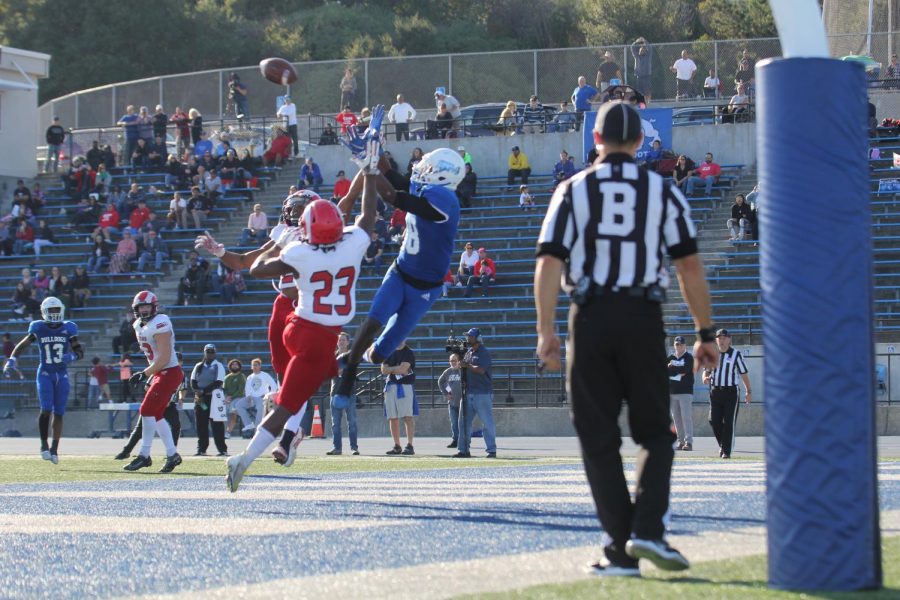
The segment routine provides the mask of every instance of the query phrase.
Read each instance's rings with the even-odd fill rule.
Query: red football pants
[[[139,412],[140,416],[153,416],[158,421],[163,419],[166,408],[172,397],[178,390],[183,380],[184,374],[180,365],[159,371],[155,374],[140,406]]]
[[[338,375],[335,349],[341,328],[320,325],[295,316],[288,321],[284,331],[284,345],[292,355],[288,363],[283,383],[275,402],[295,415],[300,409],[325,381]]]
[[[268,329],[268,337],[270,348],[272,366],[279,379],[283,381],[291,355],[285,346],[283,336],[287,322],[293,314],[293,301],[283,294],[279,293],[275,300],[269,322]]]

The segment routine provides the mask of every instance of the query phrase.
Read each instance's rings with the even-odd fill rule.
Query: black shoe
[[[458,452],[451,457],[453,458],[471,458],[471,454],[468,452]]]
[[[491,459],[496,459],[496,452],[491,452],[493,453],[487,453],[486,458]]]
[[[207,456],[207,452],[198,450],[194,455],[195,456]]]
[[[729,453],[725,453],[723,450],[721,457],[723,459],[730,459],[731,457]]]
[[[661,539],[655,540],[633,538],[626,543],[625,550],[628,556],[635,559],[643,558],[651,561],[657,567],[663,570],[672,571],[687,570],[690,565],[689,561],[677,550],[671,547],[668,543]]]
[[[359,450],[357,449],[353,449],[352,451],[352,455],[356,456],[360,455]]]
[[[399,455],[403,453],[403,449],[399,445],[395,445],[392,449],[386,452],[387,455]]]
[[[130,456],[130,451],[122,450],[121,452],[117,454],[114,458],[116,460],[124,460],[129,458]]]
[[[458,441],[457,440],[453,440],[453,441],[445,447],[449,448],[453,448],[457,446],[458,445]]]
[[[690,443],[684,443],[683,447],[682,448],[683,451],[692,451],[692,444]]]
[[[139,469],[152,466],[152,460],[149,456],[146,457],[139,455],[129,464],[124,466],[123,469],[127,471],[136,471]]]
[[[403,455],[414,455],[415,453],[413,446],[411,444],[407,444],[405,448],[402,452]]]
[[[226,457],[230,456],[227,451],[222,451],[217,453],[217,457]]]
[[[342,454],[342,450],[337,449],[333,449],[327,452],[326,451],[326,455],[334,456],[335,455],[340,455]]]
[[[176,451],[176,453],[168,457],[163,467],[158,471],[161,473],[169,473],[173,471],[175,467],[182,464],[182,458]]]

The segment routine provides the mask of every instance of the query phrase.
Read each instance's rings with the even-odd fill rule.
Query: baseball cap
[[[714,337],[730,337],[730,335],[727,329],[718,329],[716,332],[716,336]]]
[[[517,146],[513,146],[511,149],[511,151],[518,151],[521,149]]]
[[[60,118],[59,116],[54,116],[53,119],[53,121],[57,121],[61,119]]]
[[[469,329],[466,333],[466,335],[471,337],[476,338],[480,337],[480,329],[474,327]]]
[[[604,104],[598,112],[595,123],[594,131],[602,136],[605,141],[625,143],[639,140],[642,131],[641,118],[636,110],[622,101],[611,101]]]
[[[676,336],[674,339],[674,343],[680,344],[684,344],[685,342],[685,338],[682,336]]]
[[[216,352],[216,348],[215,345],[211,344],[206,344],[204,348],[204,352],[205,352],[209,351]]]
[[[457,147],[457,151],[465,151],[465,147],[461,145]]]

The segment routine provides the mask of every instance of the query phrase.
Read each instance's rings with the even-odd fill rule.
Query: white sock
[[[256,458],[266,451],[269,446],[274,442],[275,436],[263,427],[258,427],[256,432],[250,443],[242,455],[242,462],[246,469]]]
[[[299,430],[301,421],[305,412],[308,402],[301,407],[300,411],[289,418],[284,427],[284,429],[288,430],[296,434]]]
[[[166,452],[166,456],[169,457],[177,453],[177,450],[174,442],[170,424],[163,418],[156,422],[157,433],[165,446]]]
[[[149,457],[154,436],[157,430],[156,418],[151,416],[142,416],[142,444],[140,452],[139,451],[140,456]]]

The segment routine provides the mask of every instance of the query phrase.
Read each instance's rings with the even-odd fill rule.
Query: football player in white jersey
[[[273,410],[265,418],[245,451],[228,459],[226,481],[229,491],[236,492],[248,466],[270,446],[291,416],[297,413],[324,381],[337,375],[337,365],[332,351],[343,326],[353,319],[356,307],[355,289],[361,262],[369,243],[376,216],[375,166],[380,152],[380,142],[371,139],[368,155],[374,158],[362,167],[365,172],[362,195],[362,210],[354,226],[345,227],[341,211],[329,201],[317,200],[307,206],[300,220],[300,241],[292,243],[278,253],[271,251],[259,257],[251,269],[251,276],[266,278],[293,273],[299,292],[297,307],[284,332],[284,344],[292,354]],[[294,450],[303,436],[299,433],[291,445]]]
[[[138,342],[149,363],[147,368],[132,375],[131,384],[136,385],[150,381],[139,410],[142,421],[142,444],[139,455],[123,469],[131,472],[152,465],[150,454],[154,434],[158,433],[165,446],[167,459],[160,473],[169,473],[183,461],[177,452],[170,425],[164,418],[167,405],[183,381],[183,371],[178,361],[175,349],[175,337],[171,321],[166,315],[158,313],[158,299],[154,293],[144,290],[135,295],[132,304],[135,320],[133,325]]]

